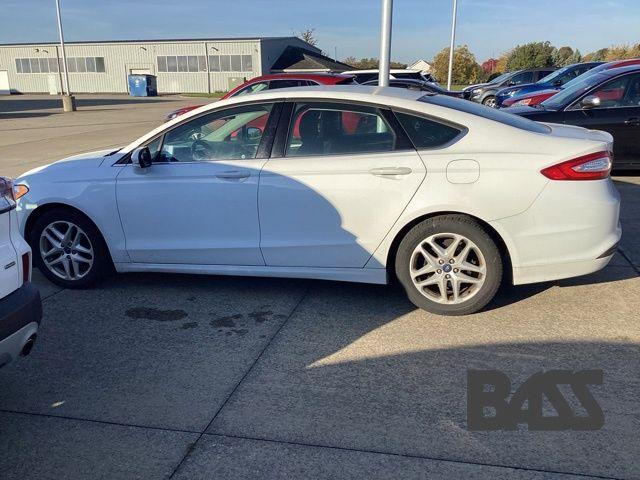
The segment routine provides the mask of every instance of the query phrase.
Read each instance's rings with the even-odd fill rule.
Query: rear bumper
[[[599,181],[577,182],[549,182],[538,198],[528,210],[519,215],[491,222],[498,232],[502,232],[510,254],[513,267],[513,280],[515,285],[562,279],[592,273],[605,267],[611,259],[622,234],[619,218],[620,196],[612,181],[608,179]]]
[[[37,333],[42,316],[42,306],[39,291],[32,283],[28,282],[17,290],[0,301],[0,366],[16,359],[30,339]]]

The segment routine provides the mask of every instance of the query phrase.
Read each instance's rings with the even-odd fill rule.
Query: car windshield
[[[544,125],[522,117],[476,103],[448,96],[436,95],[425,95],[418,100],[422,102],[437,105],[442,107],[449,108],[478,116],[513,127],[535,133],[547,134],[551,132],[550,128]]]
[[[505,80],[513,74],[513,72],[507,72],[489,81],[489,83],[500,83]]]
[[[546,109],[553,110],[558,110],[570,103],[583,93],[587,91],[602,81],[603,79],[602,75],[597,74],[593,75],[590,75],[575,83],[570,87],[568,82],[563,89],[555,95],[541,103],[541,106]],[[573,80],[577,81],[580,77]]]
[[[535,83],[541,84],[545,83],[552,82],[566,73],[571,67],[565,67],[555,71],[544,77],[537,82]]]
[[[560,89],[564,89],[571,88],[575,85],[581,82],[586,78],[591,76],[608,68],[608,64],[605,63],[595,67],[587,71],[563,85]]]

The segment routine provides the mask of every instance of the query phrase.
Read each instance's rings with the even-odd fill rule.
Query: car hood
[[[471,85],[467,87],[462,91],[465,92],[469,92],[473,90],[478,88],[482,88],[495,85],[496,84],[488,83],[481,83],[479,84]]]
[[[518,115],[525,116],[528,118],[542,114],[546,112],[544,109],[527,106],[514,106],[502,109],[501,111]]]
[[[17,181],[38,174],[56,174],[60,172],[65,172],[92,169],[98,168],[103,163],[105,156],[114,151],[113,147],[112,149],[94,151],[71,156],[57,161],[50,164],[35,168],[25,173],[18,177]],[[118,156],[113,155],[114,163]]]
[[[533,83],[527,84],[516,85],[502,89],[498,93],[499,96],[507,95],[514,91],[521,93],[527,91],[527,92],[531,91],[536,88],[537,85]]]

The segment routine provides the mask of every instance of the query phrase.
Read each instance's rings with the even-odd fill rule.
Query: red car
[[[549,89],[519,96],[517,95],[512,98],[505,100],[502,105],[504,108],[512,106],[533,106],[539,104],[558,93],[562,89]],[[582,75],[562,86],[562,88],[566,88],[567,86],[571,86],[576,79],[602,71],[617,68],[635,65],[640,65],[640,59],[631,59],[627,60],[614,61],[600,65],[586,72]]]
[[[326,85],[345,85],[354,83],[354,75],[334,74],[273,74],[254,78],[237,87],[221,97],[221,100],[233,97],[252,93],[256,93],[260,91],[303,86]],[[169,113],[165,118],[165,122],[173,119],[203,105],[197,105],[182,108]]]

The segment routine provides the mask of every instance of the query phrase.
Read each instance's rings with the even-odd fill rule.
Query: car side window
[[[270,90],[276,89],[289,88],[303,86],[307,86],[310,84],[305,80],[274,80],[270,82]]]
[[[628,75],[613,80],[605,84],[589,95],[599,97],[601,102],[599,108],[634,107],[640,106],[640,74]]]
[[[461,130],[429,119],[400,112],[394,112],[397,118],[411,140],[416,149],[422,149],[442,147],[456,138],[461,132]]]
[[[228,109],[211,113],[194,119],[182,124],[166,133],[160,150],[154,158],[154,163],[173,162],[191,162],[242,159],[252,159],[256,157],[259,145],[272,108],[274,104],[259,104]]]
[[[247,86],[236,93],[233,97],[260,92],[269,88],[269,82],[259,82]]]
[[[385,120],[381,111],[374,107],[324,102],[297,103],[290,125],[286,154],[287,157],[324,155],[351,154],[378,152],[385,152],[394,150],[396,145],[396,134]]]
[[[527,83],[531,83],[533,80],[533,72],[523,72],[516,75],[510,79],[508,83],[511,85],[518,85]]]

